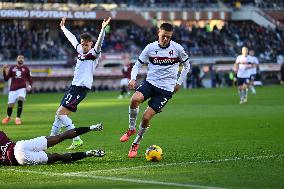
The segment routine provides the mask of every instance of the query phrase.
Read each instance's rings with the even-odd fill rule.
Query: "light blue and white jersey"
[[[248,54],[247,56],[239,55],[236,60],[236,61],[234,62],[239,63],[237,75],[238,78],[249,78],[251,74],[250,73],[249,63],[252,62],[251,58]]]
[[[190,68],[189,57],[186,53],[183,47],[179,44],[171,40],[167,47],[163,47],[159,45],[158,41],[155,42],[148,44],[142,52],[139,57],[137,64],[148,64],[148,71],[146,81],[159,88],[169,91],[173,92],[176,84],[181,85],[185,78]],[[177,77],[179,69],[179,64],[182,63],[184,67],[180,76],[179,80],[177,82]],[[134,68],[131,72],[136,72],[131,74],[131,79],[136,79],[138,71]]]

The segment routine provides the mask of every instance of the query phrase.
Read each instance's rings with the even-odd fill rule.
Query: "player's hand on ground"
[[[65,25],[66,17],[62,17],[60,24],[61,27]]]
[[[134,90],[136,82],[136,80],[130,80],[128,86],[128,87],[130,90]]]
[[[180,90],[180,86],[181,85],[177,84],[176,85],[174,88],[174,93],[178,92],[179,88]]]
[[[102,24],[102,28],[105,28],[109,23],[111,19],[110,16],[107,20],[105,19],[104,19]]]

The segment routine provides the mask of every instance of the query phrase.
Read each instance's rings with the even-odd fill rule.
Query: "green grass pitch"
[[[133,137],[129,142],[123,143],[119,142],[119,138],[128,127],[128,109],[129,99],[117,100],[118,92],[89,92],[87,97],[79,106],[77,113],[70,115],[76,126],[86,126],[99,122],[103,122],[105,127],[102,132],[91,132],[83,135],[84,145],[75,151],[103,148],[106,152],[106,156],[102,158],[89,158],[74,163],[37,166],[5,167],[0,166],[0,189],[13,188],[44,188],[48,189],[63,188],[73,189],[102,188],[203,188],[284,188],[284,86],[270,86],[257,89],[257,95],[249,94],[248,104],[239,105],[239,99],[236,88],[183,90],[176,94],[163,111],[152,120],[151,127],[142,141],[137,158],[128,160],[127,155]],[[16,126],[12,123],[6,126],[0,125],[0,129],[4,131],[14,140],[27,139],[49,134],[56,110],[63,95],[62,93],[54,94],[29,94],[22,113],[23,126]],[[165,154],[164,159],[160,162],[146,162],[144,155],[146,148],[153,143],[161,146]],[[49,152],[67,152],[66,148],[72,143],[68,140],[47,151]],[[6,113],[7,96],[0,96],[0,116],[4,117]],[[140,108],[139,120],[147,104],[145,102]],[[16,113],[15,107],[13,113],[14,117]]]

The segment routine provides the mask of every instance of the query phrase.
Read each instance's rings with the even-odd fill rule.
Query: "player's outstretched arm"
[[[102,23],[102,28],[100,32],[99,36],[96,43],[95,44],[94,48],[97,53],[100,53],[101,49],[101,48],[105,34],[105,28],[109,23],[111,19],[110,17],[106,20],[105,18]]]
[[[66,29],[65,25],[66,17],[64,17],[61,19],[60,26],[63,32],[67,38],[71,43],[76,50],[77,45],[79,44],[76,38],[70,31]]]

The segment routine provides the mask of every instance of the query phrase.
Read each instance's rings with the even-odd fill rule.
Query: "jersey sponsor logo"
[[[149,57],[149,61],[153,64],[155,65],[159,65],[163,66],[172,65],[180,62],[179,58],[175,58],[161,57]]]

